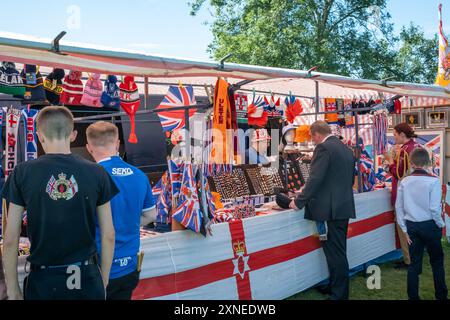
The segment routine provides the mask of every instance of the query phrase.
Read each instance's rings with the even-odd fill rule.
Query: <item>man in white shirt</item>
[[[426,247],[429,254],[433,273],[436,299],[443,300],[447,299],[448,290],[445,282],[444,257],[441,240],[442,236],[442,229],[445,225],[441,215],[442,211],[441,204],[442,190],[439,178],[430,174],[425,170],[431,163],[429,154],[424,148],[417,148],[410,154],[410,162],[413,169],[413,173],[402,180],[398,188],[395,206],[396,211],[397,221],[402,230],[405,234],[409,247],[411,262],[408,268],[407,286],[408,296],[410,300],[419,300],[419,276],[422,270],[422,263],[424,248]]]

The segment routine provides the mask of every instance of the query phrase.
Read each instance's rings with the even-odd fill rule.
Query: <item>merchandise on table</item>
[[[262,179],[261,172],[258,166],[254,166],[250,167],[246,167],[245,171],[251,183],[251,186],[253,190],[252,194],[264,194],[262,182]]]
[[[235,191],[234,198],[239,197],[246,196],[250,195],[250,191],[247,182],[244,171],[240,168],[235,168],[231,173],[231,182],[235,189]]]

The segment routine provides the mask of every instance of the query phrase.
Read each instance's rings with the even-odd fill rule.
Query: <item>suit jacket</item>
[[[352,151],[346,146],[335,136],[331,136],[322,143],[317,145],[312,158],[310,176],[301,194],[295,199],[295,203],[298,208],[305,208],[305,219],[319,221],[340,220],[354,218],[356,217],[353,189],[355,160]]]

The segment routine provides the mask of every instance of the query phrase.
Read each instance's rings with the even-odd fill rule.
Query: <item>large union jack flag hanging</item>
[[[186,106],[191,106],[196,104],[196,102],[192,86],[170,86],[168,91],[160,105],[155,109],[162,109],[179,107]],[[164,132],[173,131],[184,128],[185,126],[185,110],[175,110],[173,111],[162,111],[157,113],[160,119],[162,127]],[[189,109],[189,118],[196,112],[196,109]]]
[[[179,202],[177,209],[173,213],[171,217],[185,227],[199,234],[202,224],[203,218],[199,199],[195,181],[194,176],[194,169],[192,164],[185,164],[184,167],[182,186],[180,191]]]

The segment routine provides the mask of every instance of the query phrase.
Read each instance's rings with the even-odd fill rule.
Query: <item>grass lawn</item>
[[[381,272],[381,289],[377,290],[370,290],[367,288],[366,281],[367,280],[362,272],[355,275],[350,279],[350,300],[407,300],[407,294],[406,289],[407,269],[396,270],[393,263],[387,263],[380,266]],[[434,300],[434,289],[432,273],[428,256],[425,252],[424,256],[423,271],[420,277],[420,297],[425,300]],[[312,288],[288,298],[290,300],[325,300],[329,296],[320,294],[316,289]],[[445,258],[445,266],[447,286],[450,286],[450,246],[447,241],[443,239],[444,252]]]

